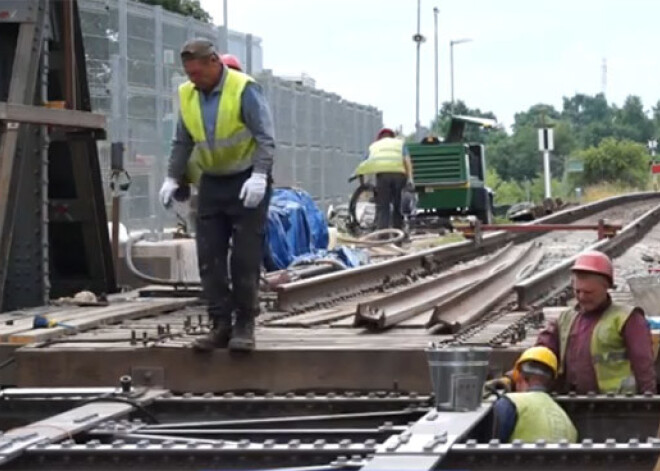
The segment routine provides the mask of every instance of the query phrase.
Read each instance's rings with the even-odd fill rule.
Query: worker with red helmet
[[[572,267],[572,285],[577,305],[564,311],[539,334],[537,345],[545,346],[552,350],[559,359],[558,373],[565,390],[585,394],[589,392],[610,393],[641,392],[656,392],[656,377],[654,355],[650,330],[643,311],[640,307],[629,307],[614,303],[607,291],[613,286],[614,274],[612,263],[608,256],[598,251],[588,251],[578,255]]]
[[[242,65],[237,57],[231,54],[225,54],[221,56],[221,60],[223,64],[232,69],[241,72],[243,71]]]
[[[377,139],[369,147],[369,151],[366,160],[361,163],[355,171],[356,175],[376,174],[376,224],[378,229],[386,229],[392,227],[403,230],[404,222],[402,207],[402,193],[405,188],[413,189],[412,165],[409,153],[403,139],[397,138],[395,132],[389,128],[383,128],[378,132]]]

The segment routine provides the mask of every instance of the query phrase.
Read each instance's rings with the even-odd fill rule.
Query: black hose
[[[363,193],[370,193],[375,195],[375,185],[368,183],[362,183],[353,193],[349,202],[348,213],[349,211],[349,229],[353,235],[357,236],[362,232],[372,232],[375,228],[375,223],[370,227],[363,227],[357,217],[357,205]]]

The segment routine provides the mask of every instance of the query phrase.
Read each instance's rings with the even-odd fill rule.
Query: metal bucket
[[[468,411],[475,410],[481,405],[483,387],[487,377],[491,348],[485,347],[461,347],[439,348],[432,346],[426,350],[435,398],[435,405],[438,410],[451,411]]]
[[[646,315],[650,317],[656,316],[660,316],[660,277],[656,275],[651,276],[641,276],[628,278],[627,281],[634,299],[635,304],[643,309]]]

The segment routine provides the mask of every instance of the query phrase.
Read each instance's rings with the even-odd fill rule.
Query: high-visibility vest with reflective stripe
[[[403,151],[404,141],[400,139],[387,137],[374,142],[369,148],[369,157],[359,165],[354,173],[357,175],[362,175],[382,173],[401,173],[405,174],[405,170],[403,156]]]
[[[547,442],[556,443],[562,440],[566,440],[574,444],[577,440],[577,431],[571,420],[566,413],[547,393],[540,391],[531,391],[519,393],[509,393],[505,395],[515,404],[517,411],[517,421],[509,441],[518,440],[525,442],[535,442],[540,439],[546,440]]]
[[[590,342],[590,351],[600,393],[613,392],[617,393],[636,392],[636,384],[627,355],[625,344],[621,334],[623,328],[633,309],[612,303],[601,316],[594,328]],[[560,364],[559,373],[565,371],[565,355],[571,330],[578,313],[572,308],[561,313],[558,321],[560,341]]]
[[[188,162],[186,177],[192,183],[197,183],[203,173],[218,175],[234,174],[245,170],[252,166],[252,158],[256,148],[256,142],[249,130],[241,120],[241,96],[247,84],[254,81],[250,76],[225,67],[224,71],[226,75],[221,91],[217,114],[214,137],[206,134],[200,100],[199,92],[190,81],[186,82],[179,87],[180,110],[184,125],[190,134],[195,144],[193,151]]]

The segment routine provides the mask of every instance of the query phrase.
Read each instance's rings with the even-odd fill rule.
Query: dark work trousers
[[[403,229],[404,223],[403,215],[401,211],[401,195],[407,181],[405,174],[399,173],[380,173],[376,175],[376,224],[378,229],[386,229],[392,227],[399,229]]]
[[[239,196],[243,184],[251,174],[251,170],[234,175],[221,177],[204,175],[200,182],[198,196],[198,208],[196,234],[198,261],[204,296],[208,302],[208,312],[211,319],[215,324],[231,324],[233,311],[238,318],[242,316],[255,317],[259,314],[258,291],[267,213],[271,190],[270,180],[264,198],[257,208],[245,208]],[[232,242],[231,260],[228,264],[228,254],[231,238]],[[231,291],[229,286],[228,267],[231,271]]]

